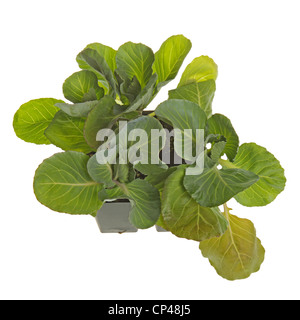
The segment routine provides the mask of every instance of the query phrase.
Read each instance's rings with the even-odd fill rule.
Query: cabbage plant
[[[184,60],[191,49],[191,42],[181,34],[168,38],[156,53],[145,44],[128,42],[122,45],[117,51],[110,47],[99,43],[89,44],[76,58],[81,70],[74,73],[63,83],[63,93],[66,101],[53,98],[46,98],[29,101],[21,106],[15,115],[13,124],[16,135],[27,142],[42,145],[53,144],[64,151],[45,160],[36,171],[34,179],[34,191],[38,201],[52,210],[68,214],[96,216],[104,202],[120,199],[127,199],[131,202],[130,223],[138,229],[144,229],[159,225],[176,236],[198,242],[203,256],[207,258],[219,275],[229,280],[244,279],[259,270],[264,258],[265,251],[251,221],[232,214],[232,210],[226,203],[233,198],[242,206],[252,207],[269,205],[283,190],[286,182],[284,171],[279,162],[267,149],[252,142],[240,144],[238,135],[229,118],[222,114],[213,114],[212,107],[218,72],[217,64],[207,56],[196,57],[184,70],[177,87],[169,92],[169,98],[150,113],[143,112],[161,89],[176,77]],[[117,148],[125,134],[120,124],[125,122],[127,130],[141,129],[150,134],[154,128],[162,133],[163,128],[176,129],[179,137],[170,140],[169,153],[173,150],[182,161],[181,163],[165,163],[161,155],[167,139],[162,139],[154,155],[149,138],[146,144],[148,159],[158,158],[158,163],[125,162],[117,151],[115,163],[99,163],[98,150],[108,151],[112,143]],[[196,174],[188,174],[188,170],[195,169],[195,164],[182,150],[183,138],[188,130],[193,151],[197,146],[195,132],[200,129],[203,133],[204,146],[200,156],[204,167]],[[104,129],[116,135],[113,143],[107,135],[106,140],[98,139],[98,132]],[[137,141],[127,141],[128,152]]]

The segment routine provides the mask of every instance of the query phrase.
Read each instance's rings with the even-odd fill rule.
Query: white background
[[[1,1],[0,15],[1,107],[1,159],[0,256],[0,299],[299,299],[300,272],[299,205],[299,125],[300,92],[299,1],[223,1],[165,1],[61,1],[11,1]],[[43,160],[59,150],[52,146],[34,146],[17,139],[12,128],[13,115],[22,104],[32,99],[46,97],[63,98],[61,87],[64,80],[78,69],[75,57],[88,43],[99,42],[117,48],[126,41],[142,42],[157,51],[164,40],[174,34],[183,34],[192,40],[193,47],[184,65],[202,54],[211,56],[220,67],[213,112],[223,113],[231,119],[241,142],[256,142],[275,154],[285,169],[288,180],[286,190],[269,206],[261,208],[245,208],[232,201],[233,214],[251,219],[266,250],[266,258],[259,272],[245,280],[232,282],[222,279],[202,256],[196,242],[176,238],[168,233],[158,233],[153,229],[132,234],[114,235],[100,234],[94,218],[87,216],[71,216],[53,212],[38,203],[33,195],[32,184],[35,169]],[[167,97],[167,90],[163,90],[153,103],[152,108]],[[180,77],[167,87],[175,89]]]

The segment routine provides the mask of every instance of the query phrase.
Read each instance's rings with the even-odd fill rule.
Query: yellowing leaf
[[[208,208],[200,206],[189,194],[185,189],[183,184],[183,180],[185,172],[185,167],[180,167],[168,177],[162,193],[162,220],[169,231],[179,237],[200,241],[219,236],[224,233],[227,227],[227,221],[221,214],[218,208]]]
[[[224,214],[229,223],[227,231],[220,237],[202,241],[200,244],[200,249],[204,257],[208,258],[211,264],[220,276],[228,280],[244,279],[248,277],[253,273],[258,271],[264,259],[265,251],[260,241],[256,236],[256,231],[252,222],[246,219],[239,218],[229,213],[229,209],[225,206],[225,212]]]

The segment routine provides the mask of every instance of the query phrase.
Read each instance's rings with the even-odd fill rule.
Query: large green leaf
[[[81,68],[85,68],[92,71],[96,73],[101,82],[105,87],[109,89],[108,92],[115,97],[117,92],[117,83],[114,77],[114,73],[109,66],[104,56],[97,51],[89,48],[87,48],[80,53],[77,57],[77,61]]]
[[[56,154],[50,158],[45,160],[39,167],[36,172],[34,182],[34,191],[37,198],[42,204],[55,211],[73,214],[88,214],[95,215],[100,208],[102,204],[98,197],[98,194],[102,187],[101,185],[92,180],[87,171],[87,164],[90,157],[80,153],[71,151],[63,153]]]
[[[45,131],[53,119],[55,115],[59,110],[55,105],[57,103],[63,103],[63,101],[55,99],[49,98],[44,98],[42,99],[32,100],[22,105],[16,113],[14,117],[13,125],[16,135],[21,139],[27,142],[38,144],[52,144],[44,134]]]
[[[45,132],[45,135],[49,140],[53,144],[62,149],[66,151],[75,151],[82,152],[87,154],[93,151],[93,150],[86,142],[84,137],[83,130],[85,123],[85,118],[75,118],[68,115],[62,111],[59,111],[55,116],[53,120]]]
[[[219,275],[226,279],[231,280],[244,279],[248,277],[253,273],[259,271],[260,267],[264,260],[265,251],[260,241],[256,236],[256,231],[252,222],[246,219],[239,218],[229,213],[229,209],[225,208],[225,215],[229,223],[227,231],[220,237],[207,240],[200,243],[200,249],[204,257],[208,258],[211,264],[216,270]]]
[[[132,205],[132,210],[131,208],[129,219],[132,225],[139,229],[146,229],[154,226],[159,218],[161,210],[160,195],[158,190],[145,180],[137,179],[127,184],[119,183],[118,186],[112,189],[106,189],[101,191],[100,197],[103,201],[107,200],[118,199],[129,199]]]
[[[168,100],[160,104],[155,111],[155,113],[159,119],[168,123],[171,123],[173,127],[180,130],[181,134],[181,138],[175,139],[175,143],[174,145],[176,153],[181,157],[187,160],[194,160],[190,155],[184,154],[184,139],[186,142],[190,142],[191,145],[187,144],[185,145],[191,148],[194,155],[197,145],[197,138],[196,129],[204,129],[206,124],[207,118],[205,112],[196,104],[192,102],[184,100],[172,99],[173,100]],[[189,128],[192,132],[184,130]]]
[[[248,188],[256,182],[258,181],[259,177],[255,174],[249,171],[234,168],[218,170],[217,166],[215,164],[213,167],[204,169],[203,173],[199,175],[186,175],[184,179],[184,186],[191,196],[201,205],[207,207],[215,207],[225,203],[240,192]]]
[[[94,181],[104,184],[105,186],[109,188],[115,186],[114,182],[113,181],[113,173],[111,165],[107,163],[108,164],[99,164],[97,160],[97,156],[95,155],[93,156],[92,156],[88,162],[87,167],[88,172]]]
[[[224,151],[230,161],[233,161],[237,153],[239,145],[239,140],[238,136],[233,127],[230,120],[228,118],[221,114],[215,114],[210,118],[208,119],[207,124],[206,132],[206,136],[208,136],[212,134],[219,134],[225,137],[226,139],[226,145]]]
[[[63,85],[63,91],[65,98],[74,103],[79,103],[89,101],[98,100],[104,96],[104,90],[98,86],[98,79],[96,75],[90,71],[84,70],[75,73],[66,80]]]
[[[254,206],[265,206],[274,200],[284,189],[286,181],[284,174],[284,170],[281,166],[279,161],[269,152],[264,148],[254,143],[246,143],[240,146],[238,153],[233,164],[228,161],[219,161],[225,167],[244,169],[250,171],[259,176],[259,180],[248,189],[236,195],[235,198],[240,204],[251,207]]]
[[[214,96],[216,88],[215,81],[213,80],[207,80],[207,81],[196,83],[192,83],[179,87],[176,89],[169,91],[169,99],[179,99],[188,100],[198,104],[205,112],[208,118],[212,115],[212,103]]]
[[[94,101],[89,101],[81,103],[70,104],[62,103],[58,103],[55,105],[67,114],[72,117],[87,117],[89,113],[89,112],[100,102],[96,100]]]
[[[122,112],[115,112],[115,106],[117,105],[114,99],[110,96],[106,96],[100,100],[98,104],[94,107],[88,115],[85,126],[84,131],[84,135],[87,142],[93,149],[97,149],[100,146],[101,142],[97,141],[97,134],[100,129],[111,129],[118,118]]]
[[[169,38],[164,42],[160,48],[155,54],[155,61],[153,65],[153,69],[158,75],[158,90],[176,77],[179,70],[185,58],[189,52],[192,46],[191,41],[182,35],[176,35]]]
[[[196,58],[188,65],[183,73],[179,84],[178,87],[186,85],[192,83],[196,82],[196,83],[212,79],[212,80],[216,80],[218,75],[218,68],[214,61],[210,58],[207,56],[201,56],[197,58]]]
[[[150,48],[140,43],[136,44],[131,42],[127,42],[121,46],[118,50],[116,55],[116,59],[117,71],[120,70],[123,74],[124,72],[131,81],[135,75],[140,84],[142,89],[146,86],[152,75],[152,65],[154,61],[154,54]]]
[[[220,213],[219,208],[209,208],[201,207],[189,194],[185,189],[183,185],[183,181],[185,173],[185,167],[181,167],[169,176],[165,184],[162,195],[162,210],[163,220],[168,229],[174,234],[179,237],[200,241],[222,235],[225,231],[227,227],[227,221]]]

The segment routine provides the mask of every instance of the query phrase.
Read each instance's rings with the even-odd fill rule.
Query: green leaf
[[[16,113],[14,117],[13,125],[16,135],[21,139],[27,142],[38,144],[52,144],[44,134],[44,132],[47,128],[53,119],[55,115],[59,110],[55,105],[57,103],[63,103],[63,101],[55,99],[49,98],[44,98],[42,99],[32,100],[22,105]]]
[[[177,154],[184,159],[189,160],[194,160],[188,156],[183,154],[184,146],[184,140],[192,142],[192,150],[195,151],[197,142],[196,135],[196,129],[204,129],[206,124],[207,118],[205,112],[196,104],[192,102],[183,100],[173,99],[172,100],[168,100],[160,104],[155,111],[156,116],[161,120],[168,123],[171,123],[173,127],[181,131],[181,139],[175,139],[175,143],[174,147]],[[193,132],[183,131],[186,129],[191,129]]]
[[[159,175],[163,174],[168,170],[168,166],[164,163],[160,161],[160,163],[158,164],[150,164],[152,163],[147,164],[143,164],[139,163],[133,167],[144,175],[151,175],[149,174]]]
[[[179,99],[188,100],[193,102],[199,105],[205,112],[208,118],[212,115],[212,103],[214,96],[216,88],[215,81],[213,80],[207,80],[207,81],[196,83],[192,83],[177,88],[177,89],[169,91],[169,99]]]
[[[116,50],[108,46],[104,45],[100,43],[92,43],[88,45],[87,46],[85,49],[91,49],[97,51],[98,54],[104,58],[107,64],[112,71],[114,71],[116,68],[116,63],[115,59],[116,55]],[[90,67],[83,62],[85,61],[79,61],[79,66],[83,69],[87,69]]]
[[[62,111],[59,111],[55,116],[53,120],[45,132],[45,136],[56,146],[66,151],[75,151],[82,152],[88,154],[94,150],[86,143],[83,133],[83,129],[85,124],[85,118],[77,118],[71,117]]]
[[[211,168],[205,168],[202,174],[198,175],[186,175],[184,179],[184,186],[189,193],[201,206],[210,207],[215,207],[225,203],[238,193],[248,188],[256,182],[258,181],[259,177],[255,174],[246,170],[233,168],[229,169],[224,169],[218,170],[216,165]]]
[[[260,240],[256,236],[256,231],[252,222],[246,219],[239,218],[229,213],[229,209],[226,209],[224,214],[228,220],[229,224],[227,231],[220,237],[207,240],[200,243],[200,249],[204,257],[208,258],[211,264],[220,276],[228,280],[244,279],[248,277],[253,273],[259,271],[260,267],[264,260],[265,252]]]
[[[204,81],[211,80],[209,79],[215,80],[217,79],[218,73],[218,68],[214,61],[210,58],[207,56],[201,56],[199,57],[194,59],[186,68],[182,75],[180,82],[178,86],[179,87],[192,83],[198,83]]]
[[[218,163],[220,158],[222,155],[226,146],[226,142],[225,141],[221,141],[214,144],[211,150],[211,158],[214,163]]]
[[[125,111],[126,113],[138,110],[140,111],[146,108],[151,101],[152,101],[154,89],[156,84],[157,76],[156,74],[153,74],[147,84],[144,88],[138,95],[134,101],[129,106]]]
[[[87,142],[91,148],[96,149],[100,146],[101,142],[96,141],[97,135],[100,129],[111,129],[118,118],[122,112],[115,113],[115,106],[118,106],[113,98],[109,96],[105,96],[105,97],[101,99],[97,105],[92,109],[88,115],[85,125],[84,131],[84,135]]]
[[[122,101],[125,105],[132,103],[134,101],[141,91],[141,86],[135,75],[132,79],[129,79],[126,75],[121,73],[120,70],[119,71],[115,71],[115,75],[117,79],[119,85],[121,97],[120,97]]]
[[[154,226],[158,219],[160,215],[160,210],[161,206],[160,201],[160,195],[157,189],[144,180],[137,179],[126,185],[127,190],[125,192],[127,198],[131,200],[132,205],[132,209],[130,213],[129,219],[132,225],[140,229],[146,229]]]
[[[108,189],[104,189],[100,190],[99,195],[100,200],[103,201],[103,202],[108,200],[111,201],[119,199],[124,199],[126,198],[124,193],[123,190],[118,186],[113,187],[115,188]]]
[[[191,41],[186,38],[182,35],[177,35],[169,38],[164,42],[160,48],[155,54],[155,61],[153,65],[153,71],[158,74],[158,90],[176,77],[181,66],[185,58],[189,52],[192,46]]]
[[[116,59],[117,71],[121,70],[121,72],[126,74],[130,81],[135,76],[140,84],[142,89],[146,86],[152,75],[152,65],[154,61],[154,54],[150,48],[142,44],[136,44],[131,42],[127,42],[119,48],[116,55]]]
[[[227,227],[227,221],[220,213],[219,208],[209,208],[201,207],[189,194],[185,189],[183,185],[183,181],[185,173],[185,167],[181,167],[169,176],[165,184],[162,195],[162,210],[163,220],[168,230],[169,230],[178,237],[200,241],[222,235],[225,231]]]
[[[97,156],[95,155],[89,159],[87,166],[87,169],[89,174],[94,181],[103,184],[108,188],[115,186],[114,182],[111,180],[113,179],[112,175],[113,173],[110,164],[99,164],[97,160]]]
[[[79,103],[88,101],[99,100],[104,96],[104,90],[98,86],[98,78],[94,73],[90,71],[85,70],[81,71],[75,73],[66,80],[63,85],[63,91],[65,98],[74,103]]]
[[[227,161],[220,161],[221,164],[226,167],[231,167],[245,169],[259,176],[259,180],[248,189],[236,195],[235,198],[240,204],[250,207],[255,206],[264,206],[270,203],[284,190],[286,181],[284,174],[284,170],[281,166],[279,161],[269,152],[264,148],[254,143],[246,143],[240,146],[238,153],[233,164]]]
[[[233,161],[237,153],[239,144],[239,140],[238,136],[233,127],[230,120],[228,118],[221,114],[215,114],[210,118],[208,119],[207,123],[206,132],[206,136],[208,136],[212,134],[219,134],[225,137],[227,142],[224,151],[230,161]]]
[[[100,208],[102,204],[98,197],[98,194],[101,188],[101,185],[92,180],[87,171],[87,164],[89,157],[81,153],[71,151],[63,153],[56,154],[50,158],[45,160],[39,167],[36,172],[34,182],[34,190],[38,201],[52,210],[72,214],[89,214],[94,215]]]
[[[206,124],[207,118],[203,110],[194,103],[189,101],[175,99],[171,99],[163,102],[159,105],[155,111],[156,116],[162,120],[172,124],[174,128],[177,128],[183,131],[185,129],[204,129]],[[193,141],[196,141],[195,137],[193,135]]]
[[[95,50],[88,48],[80,53],[77,57],[77,61],[80,67],[85,68],[92,71],[96,73],[101,82],[105,87],[109,89],[108,92],[115,97],[117,92],[117,83],[114,77],[113,69],[111,70],[104,56],[100,54]]]
[[[127,107],[125,106],[117,105],[114,109],[115,114],[119,114],[119,119],[122,120],[126,120],[128,121],[133,120],[139,117],[142,114],[138,111],[134,111],[126,113],[126,111]]]
[[[161,192],[162,192],[167,178],[174,172],[177,170],[177,167],[173,166],[175,167],[171,167],[166,170],[165,170],[158,172],[153,172],[153,170],[150,174],[148,171],[149,175],[144,179],[148,182],[155,187]]]
[[[114,72],[116,68],[115,55],[116,57],[116,50],[108,46],[98,43],[93,43],[88,45],[85,49],[90,49],[94,50],[102,57],[103,57],[106,63],[111,71]],[[104,88],[106,94],[110,93],[109,92],[109,85],[106,79],[102,74],[97,71],[92,67],[83,59],[78,54],[77,61],[81,69],[86,69],[91,71],[94,72],[99,80],[99,85]]]
[[[57,103],[56,106],[57,107],[67,114],[72,117],[87,117],[89,113],[99,102],[99,101],[95,100],[97,101],[90,101],[82,103],[71,104],[61,103]]]

